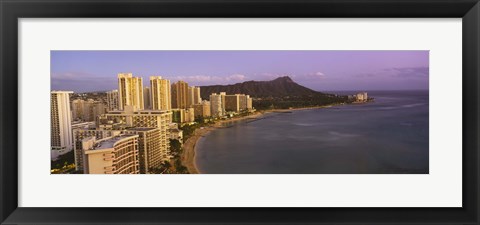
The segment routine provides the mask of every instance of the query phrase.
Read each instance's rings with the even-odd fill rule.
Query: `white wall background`
[[[19,97],[19,207],[151,207],[216,206],[323,207],[461,207],[462,97],[461,93],[462,63],[462,32],[461,19],[21,19],[19,23]],[[430,50],[430,174],[426,175],[117,175],[50,175],[49,99],[50,85],[50,50]]]

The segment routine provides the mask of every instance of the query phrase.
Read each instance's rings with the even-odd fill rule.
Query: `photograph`
[[[51,174],[322,174],[429,174],[429,50],[50,50],[50,74]]]

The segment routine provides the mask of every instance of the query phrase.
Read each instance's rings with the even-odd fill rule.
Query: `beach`
[[[268,112],[254,112],[256,113],[246,116],[240,117],[236,117],[224,120],[216,121],[214,125],[206,126],[200,129],[196,129],[194,133],[191,137],[186,140],[183,146],[183,152],[181,156],[181,160],[183,165],[187,168],[190,174],[198,174],[199,172],[195,164],[195,149],[198,142],[201,138],[208,134],[212,130],[225,128],[228,123],[246,120],[255,119]]]

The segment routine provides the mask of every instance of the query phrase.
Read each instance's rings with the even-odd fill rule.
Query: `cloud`
[[[246,78],[246,76],[242,74],[235,74],[231,75],[227,77],[226,76],[226,80],[231,81],[244,81]]]
[[[222,84],[226,84],[238,82],[242,82],[246,80],[247,80],[247,76],[242,74],[231,74],[233,75],[225,76],[219,76],[203,75],[181,76],[165,76],[166,79],[170,79],[173,83],[174,82],[181,80],[194,85],[201,85]]]
[[[326,75],[322,72],[316,72],[312,73],[306,74],[305,75],[298,77],[301,79],[303,78],[305,80],[311,80],[322,79],[326,78]]]

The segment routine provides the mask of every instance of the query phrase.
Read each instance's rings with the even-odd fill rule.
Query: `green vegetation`
[[[160,167],[159,168],[151,167],[149,169],[149,173],[152,174],[161,174],[170,173],[171,169],[171,165],[169,161],[164,161]]]
[[[181,155],[183,151],[182,144],[179,140],[174,139],[170,139],[170,149],[171,155],[174,157],[169,161],[164,161],[160,167],[158,168],[149,168],[149,172],[152,174],[188,174],[188,169],[184,166],[182,165],[181,160]]]
[[[187,174],[189,173],[187,168],[182,164],[180,159],[179,158],[174,161],[175,169],[177,174]]]
[[[51,161],[51,172],[52,174],[65,173],[73,173],[75,170],[75,161],[74,152],[73,150],[71,151],[58,157],[58,159],[54,161]]]
[[[199,127],[204,127],[214,123],[214,122],[210,120],[207,122],[203,119],[204,118],[198,117],[201,118],[197,120],[200,121],[193,124],[186,124],[180,127],[180,128],[183,132],[183,138],[184,142],[194,134],[195,130],[201,128]]]
[[[180,155],[181,154],[183,149],[182,148],[182,143],[179,142],[181,141],[174,139],[170,139],[170,151],[172,155],[173,156],[175,157]]]

